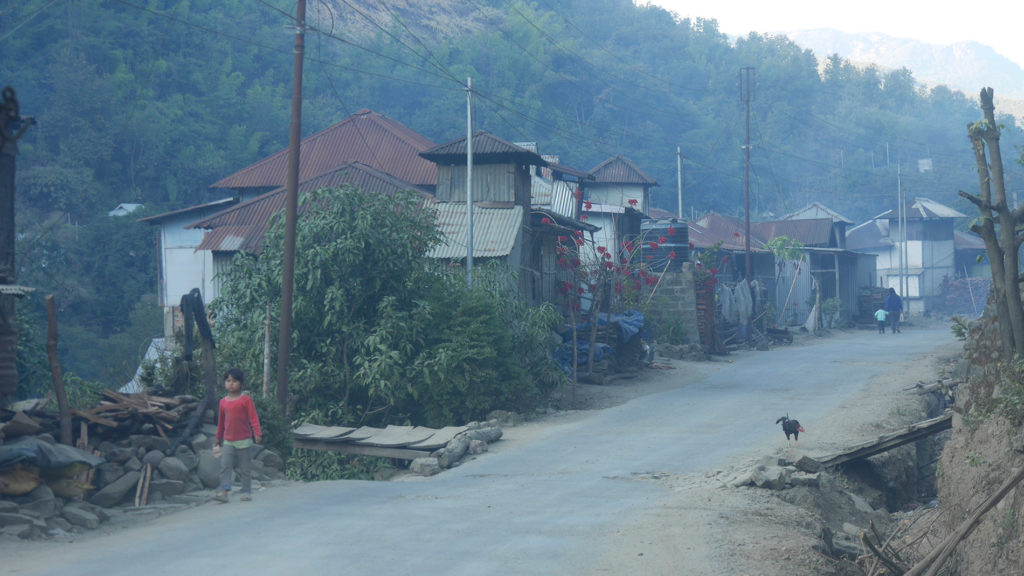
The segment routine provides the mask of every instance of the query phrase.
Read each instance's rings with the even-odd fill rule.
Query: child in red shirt
[[[218,416],[218,425],[214,451],[221,454],[221,480],[220,491],[211,498],[222,503],[228,502],[228,495],[232,485],[232,474],[237,463],[241,484],[241,501],[251,501],[251,448],[254,439],[257,444],[261,442],[261,432],[259,420],[255,405],[251,397],[242,393],[245,383],[244,375],[239,368],[231,368],[224,374],[224,385],[228,395],[220,400]]]

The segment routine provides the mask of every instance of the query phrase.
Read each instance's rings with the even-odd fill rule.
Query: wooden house
[[[217,201],[147,218],[140,221],[160,226],[161,245],[159,266],[160,304],[165,310],[165,337],[173,336],[173,315],[179,304],[181,295],[199,287],[206,302],[220,295],[218,274],[229,267],[233,254],[239,251],[258,253],[271,218],[283,205],[288,149],[283,149],[211,185],[211,189],[232,196]],[[419,153],[434,146],[432,141],[386,116],[364,109],[302,140],[299,171],[300,192],[331,182],[370,186],[385,191],[398,187],[415,190],[428,195],[436,183],[436,169],[434,164],[420,157]],[[229,208],[233,209],[215,218],[221,212]]]
[[[425,151],[421,156],[437,164],[437,185],[435,190],[440,228],[447,241],[432,252],[431,257],[457,263],[465,262],[469,254],[470,217],[472,217],[472,253],[474,264],[487,260],[499,260],[518,274],[520,294],[531,304],[554,301],[559,272],[555,263],[558,237],[574,234],[578,230],[594,232],[596,227],[561,213],[572,208],[558,210],[543,204],[534,205],[535,174],[538,168],[550,168],[548,162],[535,152],[502,139],[485,131],[478,131],[473,136],[472,204],[467,202],[467,140],[461,138]],[[569,206],[570,200],[563,198],[562,205]]]
[[[909,313],[923,313],[943,298],[942,291],[944,280],[953,279],[957,274],[955,253],[956,249],[954,225],[957,219],[966,218],[965,214],[926,198],[917,198],[906,204],[906,230],[904,235],[900,225],[898,209],[889,210],[850,230],[847,237],[849,248],[877,255],[877,285],[886,288],[894,288],[903,297],[905,310]]]

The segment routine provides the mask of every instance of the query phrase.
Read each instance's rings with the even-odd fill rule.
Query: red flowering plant
[[[625,240],[615,249],[586,240],[582,231],[576,231],[570,236],[558,236],[556,247],[557,260],[562,278],[557,292],[573,327],[573,348],[575,352],[577,340],[576,327],[580,320],[588,320],[590,326],[588,372],[593,370],[593,353],[596,343],[598,314],[603,310],[621,312],[627,309],[645,310],[650,301],[650,296],[677,255],[670,251],[663,270],[653,270],[648,260],[653,256],[645,253],[661,250],[667,239],[664,235],[655,240],[648,240],[643,236],[630,240]],[[670,229],[669,235],[674,234],[674,229]],[[574,351],[574,365],[577,364]]]
[[[718,277],[719,271],[724,268],[728,261],[728,255],[719,255],[723,243],[720,241],[698,252],[694,249],[694,245],[690,242],[690,248],[694,255],[694,278],[696,289],[701,290],[713,291],[719,280]]]

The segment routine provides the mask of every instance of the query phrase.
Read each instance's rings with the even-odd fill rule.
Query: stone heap
[[[162,435],[141,433],[118,439],[95,440],[88,448],[103,461],[91,471],[89,485],[82,484],[83,473],[73,481],[38,473],[29,466],[0,470],[0,537],[6,535],[29,539],[66,536],[83,529],[95,529],[115,517],[142,511],[164,511],[205,502],[219,483],[219,461],[211,450],[217,427],[206,422],[193,436],[169,453],[170,443]],[[284,478],[284,463],[280,455],[256,445],[253,454],[253,485],[256,490],[265,483]],[[52,433],[34,434],[37,440],[52,445],[56,443]],[[36,486],[25,493],[24,481]],[[22,482],[20,487],[14,485],[14,477]],[[12,438],[8,436],[2,442],[11,442]]]

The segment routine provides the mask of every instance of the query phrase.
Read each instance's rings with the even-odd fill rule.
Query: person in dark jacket
[[[888,314],[888,318],[890,322],[891,333],[900,333],[900,319],[902,315],[903,307],[902,299],[896,292],[894,288],[889,288],[888,294],[885,301],[885,309]]]

